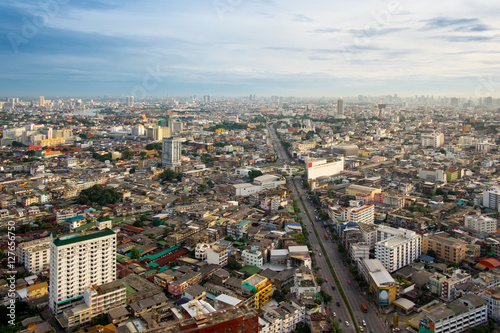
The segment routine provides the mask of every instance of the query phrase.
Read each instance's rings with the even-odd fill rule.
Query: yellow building
[[[464,260],[466,254],[467,248],[467,244],[461,240],[449,237],[449,238],[442,237],[434,235],[425,235],[422,239],[422,253],[426,254],[430,250],[434,251],[438,260],[441,260],[447,262],[451,262],[457,264]]]
[[[251,290],[254,294],[254,308],[259,309],[270,301],[272,297],[272,282],[268,279],[264,277],[257,274],[255,274],[243,281],[242,286]]]
[[[351,196],[355,196],[358,194],[366,194],[370,196],[370,200],[373,200],[375,194],[377,193],[381,193],[381,189],[364,186],[360,185],[352,184],[348,186],[346,190],[346,194]]]
[[[30,299],[38,298],[48,294],[48,283],[46,282],[45,282],[33,285],[27,287],[27,297]]]
[[[41,140],[41,146],[44,147],[61,145],[65,143],[65,138],[63,137],[58,137],[60,138],[45,139]]]

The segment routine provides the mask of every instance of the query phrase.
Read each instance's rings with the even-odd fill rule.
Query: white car
[[[349,322],[347,321],[346,320],[345,324],[348,328],[349,326]]]
[[[362,320],[362,325],[365,326],[366,326],[366,324],[365,320]]]
[[[333,316],[336,317],[336,313],[334,312],[333,311]]]

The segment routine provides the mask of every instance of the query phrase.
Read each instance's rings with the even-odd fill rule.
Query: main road
[[[328,280],[321,288],[333,297],[333,302],[329,306],[329,316],[333,316],[333,311],[336,314],[335,321],[342,320],[342,325],[341,327],[344,332],[356,332],[364,319],[367,325],[364,330],[370,332],[371,328],[375,332],[386,332],[387,328],[382,321],[378,312],[365,298],[365,295],[357,288],[355,283],[349,275],[348,266],[345,266],[342,254],[338,252],[336,244],[331,242],[331,238],[323,240],[319,239],[313,229],[313,224],[320,238],[326,232],[321,221],[315,221],[314,217],[317,213],[308,196],[307,192],[302,185],[301,177],[297,176],[288,176],[287,179],[291,192],[296,199],[297,203],[301,209],[300,215],[309,233],[309,242],[313,249],[317,264],[321,269],[318,275]],[[279,139],[276,134],[275,130],[268,125],[269,134],[274,144],[279,157],[284,163],[290,163],[291,161]],[[350,316],[345,304],[339,292],[339,287],[341,287],[354,314],[354,319]],[[336,286],[336,291],[332,290],[331,286],[336,284],[325,257],[328,257],[340,284]],[[368,307],[368,313],[363,313],[361,309],[361,303],[365,303]],[[344,326],[346,321],[349,321],[349,327]],[[321,243],[326,252],[322,253]],[[341,306],[337,306],[337,302],[340,302]]]

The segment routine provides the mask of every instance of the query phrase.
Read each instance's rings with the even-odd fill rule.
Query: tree
[[[253,180],[257,177],[261,176],[263,173],[259,170],[252,170],[248,173],[249,181],[252,182],[253,182]]]
[[[130,251],[130,255],[132,259],[136,259],[139,258],[140,254],[140,252],[138,248],[137,247],[133,247]]]
[[[285,300],[285,298],[281,291],[278,289],[276,289],[273,293],[272,298],[277,302],[281,302]]]
[[[136,172],[136,168],[134,167],[133,167],[129,170],[129,174],[134,174]]]
[[[82,190],[76,199],[78,204],[87,205],[92,203],[96,203],[102,206],[108,205],[109,204],[114,203],[120,198],[120,194],[113,188],[104,188],[104,186],[100,184],[97,184],[88,189]]]
[[[431,249],[428,249],[426,254],[429,256],[434,257],[432,258],[437,258],[437,255],[435,251]]]
[[[230,235],[227,236],[223,239],[227,241],[234,242],[235,241],[233,237]]]
[[[133,225],[140,228],[144,227],[144,222],[139,219],[135,221]]]
[[[144,222],[148,220],[148,218],[146,214],[142,214],[139,219],[140,221]]]
[[[147,152],[145,151],[141,151],[140,154],[140,158],[143,159],[147,156]]]
[[[150,143],[146,145],[146,150],[162,150],[162,143],[160,142],[153,142],[155,143]]]
[[[232,261],[229,261],[226,267],[231,270],[238,270],[242,268],[242,266],[239,262],[235,260],[230,260]]]
[[[317,277],[316,280],[316,281],[318,284],[322,284],[326,281],[322,278]]]
[[[122,154],[122,158],[125,160],[129,160],[133,159],[134,154],[135,153],[131,151],[131,150],[127,148],[127,149],[124,150]]]
[[[162,172],[159,176],[160,179],[164,182],[170,182],[176,179],[179,181],[183,180],[182,179],[182,174],[170,169],[166,169],[166,170]]]

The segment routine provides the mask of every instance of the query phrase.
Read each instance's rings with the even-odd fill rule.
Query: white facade
[[[351,244],[349,249],[349,253],[352,260],[355,261],[363,259],[369,259],[369,254],[370,248],[368,244],[363,242],[358,242],[360,243]]]
[[[487,307],[487,301],[476,295],[468,294],[457,300],[454,302],[460,303],[465,306],[463,310],[461,309],[456,313],[444,304],[434,308],[430,311],[424,310],[425,318],[420,320],[419,327],[427,327],[430,323],[434,323],[434,333],[456,333],[463,332],[473,327],[487,323],[488,318]]]
[[[479,215],[466,215],[464,218],[464,226],[472,229],[477,231],[481,233],[485,233],[490,234],[496,232],[497,224],[496,219],[487,216]]]
[[[321,288],[317,283],[314,274],[311,272],[297,272],[294,277],[294,286],[290,288],[290,292],[294,293],[296,297],[300,297],[301,295],[306,293],[311,295],[320,292]]]
[[[93,285],[99,285],[114,281],[116,278],[116,234],[110,229],[91,233],[71,234],[63,237],[57,238],[55,233],[51,234],[50,241],[50,276],[49,299],[49,306],[54,313],[60,313],[63,308],[70,306],[71,301],[82,298],[85,290],[89,288]]]
[[[234,189],[234,194],[237,196],[248,196],[252,194],[260,192],[263,188],[261,186],[255,185],[248,183],[242,183],[240,184],[234,184],[232,185]]]
[[[42,271],[49,268],[50,258],[50,238],[46,237],[41,239],[25,242],[19,244],[17,249],[18,261],[20,264],[24,264],[25,269],[32,273],[37,274]]]
[[[426,134],[422,134],[421,137],[421,146],[424,147],[429,147],[438,148],[444,145],[444,134],[439,132],[433,132],[435,133]]]
[[[210,264],[214,264],[222,266],[226,265],[228,261],[228,252],[226,248],[220,247],[214,245],[207,249],[206,253],[207,257],[207,263]]]
[[[170,169],[175,169],[176,167],[181,165],[181,148],[182,144],[179,138],[175,138],[169,137],[171,138],[162,138],[162,165]]]
[[[310,182],[320,177],[328,177],[336,175],[340,173],[344,170],[344,157],[342,156],[336,161],[330,161],[330,162],[326,159],[316,159],[307,157],[305,162],[306,166],[306,173],[308,181]]]
[[[487,289],[483,291],[481,295],[488,303],[487,308],[488,306],[488,317],[498,322],[500,321],[500,288],[495,288],[497,289]]]
[[[261,268],[262,268],[264,263],[263,256],[261,251],[255,249],[249,250],[245,249],[241,254],[242,258],[244,258],[244,261],[245,265],[255,266]]]
[[[198,243],[195,250],[195,258],[201,260],[205,261],[207,258],[207,251],[210,247],[210,245],[205,243]]]
[[[430,181],[437,181],[445,183],[447,182],[445,173],[443,170],[435,169],[419,169],[419,178],[422,179]]]
[[[139,125],[132,126],[131,132],[133,136],[144,136],[146,133],[145,127],[141,124],[137,124]]]
[[[483,206],[497,211],[500,211],[500,187],[496,186],[486,190],[483,193]]]
[[[286,302],[281,302],[278,306],[275,302],[271,302],[262,308],[262,313],[259,317],[259,333],[290,333],[295,331],[298,324],[305,321],[305,306],[300,306],[293,302],[290,303]]]
[[[375,246],[375,258],[381,261],[384,266],[389,272],[393,272],[408,265],[412,264],[414,260],[420,257],[421,253],[421,236],[414,233],[407,233],[407,237],[400,236],[396,236],[383,240],[377,242]]]

